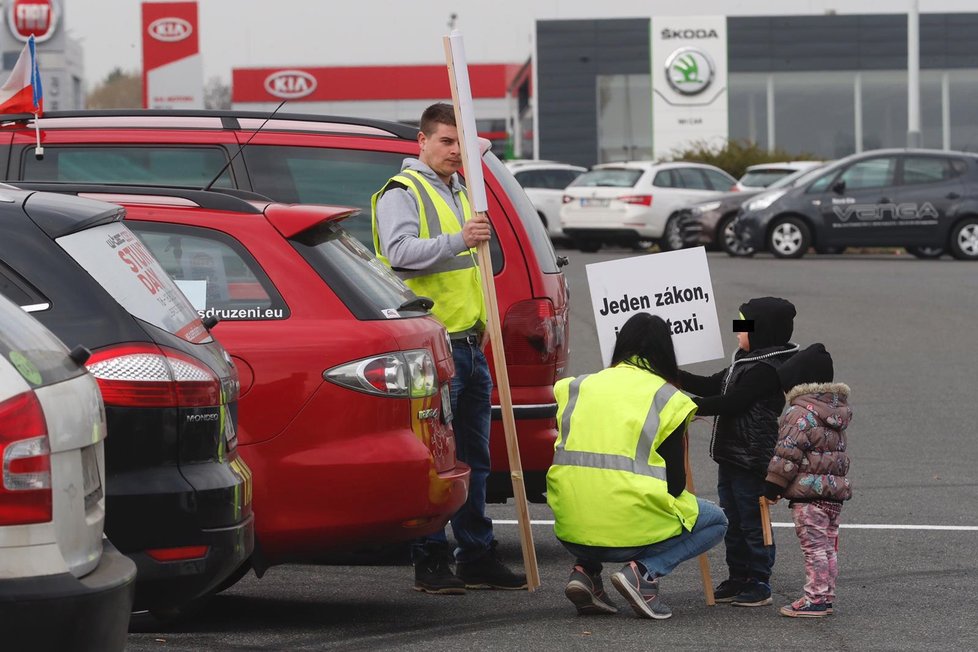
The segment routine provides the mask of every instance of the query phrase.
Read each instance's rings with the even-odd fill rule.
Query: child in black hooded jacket
[[[681,370],[679,378],[683,390],[693,394],[699,416],[716,416],[709,454],[718,463],[718,497],[729,523],[725,541],[729,577],[715,589],[715,601],[731,603],[737,606],[759,606],[771,604],[770,578],[775,558],[775,546],[764,547],[759,498],[765,494],[765,477],[778,435],[778,419],[785,404],[777,369],[799,349],[790,342],[796,310],[788,300],[772,297],[753,298],[740,307],[740,320],[736,323],[739,348],[734,354],[729,367],[711,376],[699,376]]]

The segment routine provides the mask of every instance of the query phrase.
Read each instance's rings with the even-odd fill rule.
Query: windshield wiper
[[[422,296],[417,296],[404,302],[398,307],[398,311],[430,311],[434,304],[434,301],[428,297]]]

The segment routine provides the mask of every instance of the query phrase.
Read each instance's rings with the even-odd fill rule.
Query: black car
[[[212,337],[192,306],[141,241],[123,224],[124,210],[112,204],[49,193],[26,191],[0,186],[0,292],[30,313],[63,340],[84,345],[93,353],[85,364],[98,381],[106,409],[107,438],[105,443],[106,501],[105,534],[120,551],[135,561],[138,569],[134,609],[167,614],[217,588],[252,553],[254,537],[250,473],[236,451],[238,377],[227,352]]]
[[[832,164],[798,187],[765,191],[748,200],[734,224],[734,232],[744,246],[769,251],[779,258],[799,258],[811,247],[902,246],[917,257],[939,257],[945,250],[961,260],[978,260],[978,155],[963,152],[901,149],[872,151],[851,156]]]
[[[745,256],[753,254],[753,249],[744,247],[734,235],[732,224],[745,203],[758,194],[768,189],[775,189],[795,186],[815,178],[817,168],[805,168],[779,178],[767,188],[759,188],[725,193],[715,198],[692,205],[680,211],[679,223],[684,247],[705,246],[709,249],[720,249],[734,256]]]

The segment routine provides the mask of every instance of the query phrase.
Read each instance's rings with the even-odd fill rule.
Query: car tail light
[[[562,203],[566,204],[571,202],[574,201],[574,197],[567,195],[563,195],[562,198]]]
[[[11,525],[48,522],[52,519],[52,500],[50,450],[45,421],[41,405],[33,391],[28,391],[0,403],[0,458],[2,462],[2,485],[0,489],[0,525]]]
[[[548,299],[532,299],[519,302],[510,307],[506,314],[503,326],[503,342],[508,364],[524,365],[531,364],[554,364],[565,343],[566,330],[563,318],[556,315],[552,302]]]
[[[651,206],[654,198],[650,195],[627,195],[616,198],[623,203],[638,205]]]
[[[156,561],[161,562],[186,561],[196,559],[200,559],[205,558],[210,547],[205,545],[189,546],[170,548],[149,549],[145,551],[147,555]]]
[[[438,389],[434,359],[427,349],[419,349],[392,353],[363,359],[332,368],[323,373],[324,379],[352,389],[382,396],[419,398],[434,395]]]
[[[86,365],[98,382],[105,404],[115,406],[138,407],[202,407],[219,405],[228,400],[227,395],[222,402],[222,389],[220,380],[207,366],[197,359],[166,347],[140,343],[110,347],[93,353]]]

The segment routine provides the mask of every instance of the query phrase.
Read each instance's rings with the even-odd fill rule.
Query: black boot
[[[525,575],[515,573],[505,566],[498,558],[496,550],[497,542],[493,541],[492,545],[485,555],[475,560],[468,562],[458,562],[457,567],[458,578],[463,581],[466,588],[473,589],[491,589],[518,590],[527,588],[527,583]]]
[[[414,590],[435,594],[465,594],[465,584],[453,574],[450,564],[454,559],[448,544],[428,543],[422,552],[417,553],[414,565],[415,571]]]

